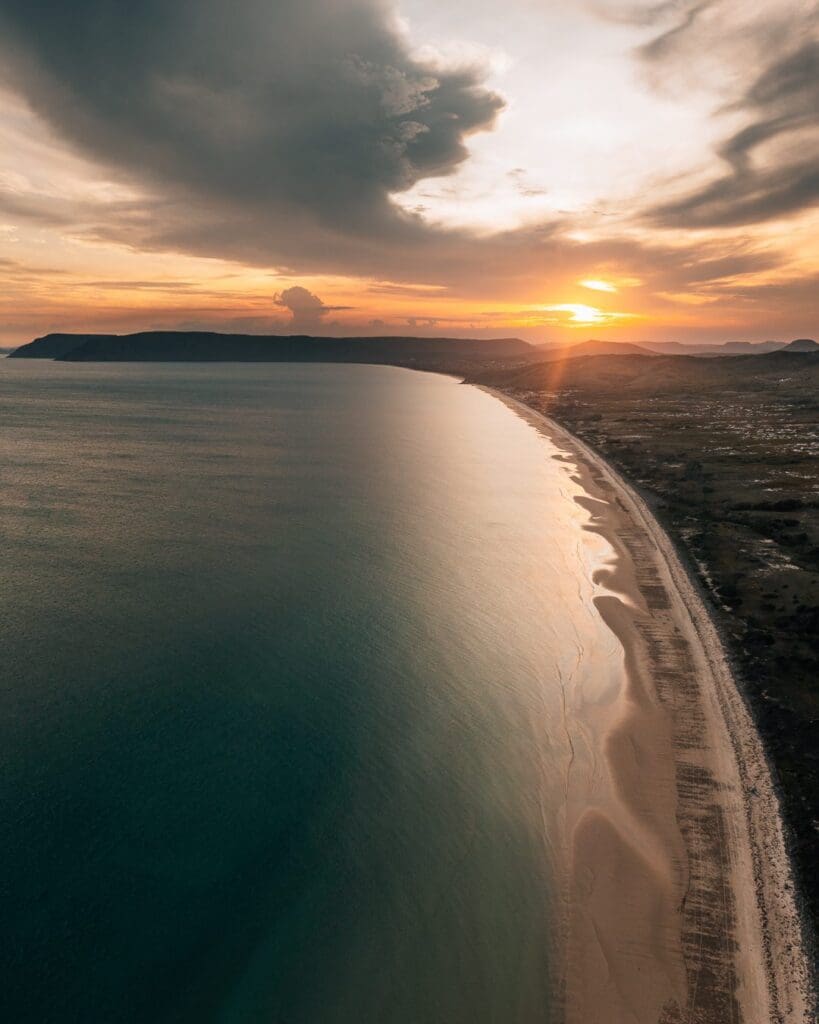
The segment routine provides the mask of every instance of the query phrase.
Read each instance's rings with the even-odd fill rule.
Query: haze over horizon
[[[223,330],[256,333],[515,335],[531,341],[639,340],[702,342],[816,336],[819,322],[819,2],[783,0],[774,8],[728,0],[546,2],[477,0],[464,11],[427,0],[317,0],[106,3],[0,0],[0,346],[12,346],[51,331]]]

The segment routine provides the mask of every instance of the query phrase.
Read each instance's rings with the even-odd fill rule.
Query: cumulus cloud
[[[314,329],[319,326],[323,318],[331,311],[318,296],[301,286],[293,286],[275,295],[275,304],[290,311],[292,319],[291,323],[293,327],[302,330]]]

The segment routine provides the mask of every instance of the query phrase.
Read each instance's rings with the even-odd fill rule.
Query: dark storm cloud
[[[738,226],[757,223],[797,212],[819,202],[819,4],[804,5],[798,14],[771,10],[770,15],[754,21],[732,36],[714,38],[719,26],[701,27],[699,17],[707,9],[717,15],[731,9],[731,2],[710,1],[689,6],[679,22],[641,48],[639,56],[662,72],[663,63],[688,62],[696,68],[697,49],[708,47],[707,52],[719,55],[726,67],[735,67],[738,80],[746,82],[735,98],[716,113],[745,115],[746,123],[726,137],[716,150],[727,171],[714,181],[678,199],[654,206],[649,217],[659,225],[683,228]],[[767,55],[777,53],[773,61]]]
[[[416,61],[392,23],[389,6],[379,0],[233,0],[81,0],[68,4],[51,0],[0,0],[0,44],[4,74],[54,128],[82,151],[187,211],[192,238],[251,226],[256,237],[298,230],[321,246],[323,236],[339,233],[379,236],[401,233],[414,225],[389,202],[390,193],[405,190],[421,178],[451,172],[465,157],[464,139],[472,132],[490,126],[503,103],[484,86],[475,68],[441,68]]]

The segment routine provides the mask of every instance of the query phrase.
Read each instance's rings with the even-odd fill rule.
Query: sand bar
[[[761,742],[735,681],[716,628],[672,544],[639,495],[604,460],[557,423],[499,391],[491,391],[550,439],[586,496],[574,498],[590,513],[589,529],[603,535],[617,554],[610,566],[597,572],[602,594],[594,600],[599,613],[623,646],[627,684],[607,722],[602,754],[614,797],[605,805],[568,807],[565,909],[565,1018],[568,1024],[804,1024],[816,1020],[811,973],[787,855],[779,804]]]

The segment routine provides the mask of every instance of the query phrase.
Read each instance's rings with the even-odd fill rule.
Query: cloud
[[[739,227],[797,213],[819,202],[819,3],[789,3],[763,8],[745,7],[732,0],[706,0],[676,6],[678,21],[639,49],[639,57],[662,79],[684,67],[686,76],[694,75],[716,60],[732,81],[740,83],[734,95],[714,112],[717,117],[729,117],[733,126],[715,150],[726,170],[719,177],[672,199],[653,205],[648,218],[658,225],[677,228]]]
[[[85,280],[81,282],[81,287],[118,291],[165,291],[174,294],[180,291],[197,290],[201,288],[201,282],[189,281],[175,279],[169,280],[141,280],[137,279],[115,280]]]
[[[293,286],[277,294],[275,298],[275,304],[290,311],[292,318],[291,323],[293,327],[306,330],[318,327],[324,317],[331,311],[330,307],[325,306],[321,299],[304,287],[298,286]]]
[[[522,196],[531,198],[544,196],[548,194],[549,190],[539,185],[533,184],[529,181],[529,177],[525,169],[521,168],[515,168],[507,173],[507,178],[512,182],[515,189]]]
[[[80,0],[68,6],[58,0],[0,0],[0,60],[3,76],[63,138],[173,211],[153,232],[156,243],[199,251],[215,250],[228,239],[249,258],[287,263],[291,244],[297,258],[329,250],[343,259],[346,248],[391,245],[425,234],[418,220],[400,211],[390,198],[422,179],[451,173],[467,156],[465,142],[470,133],[491,127],[503,101],[484,86],[482,68],[423,63],[413,56],[385,0],[280,0],[275,5],[263,0],[135,0],[130,4]]]
[[[757,246],[736,236],[725,243],[676,239],[669,243],[614,236],[578,242],[557,222],[483,236],[454,230],[414,236],[395,246],[343,237],[323,251],[315,250],[298,235],[285,240],[291,278],[300,268],[313,273],[343,273],[370,277],[366,294],[392,296],[410,301],[440,302],[452,298],[536,303],[575,290],[579,279],[639,280],[642,294],[683,292],[742,275],[752,276],[771,269],[786,258],[769,245]],[[185,214],[165,202],[143,206],[100,199],[70,204],[75,219],[70,234],[96,242],[124,241],[135,249],[177,249],[186,227]],[[230,233],[220,241],[218,255],[267,267],[265,248],[256,249],[251,233],[237,239]],[[213,256],[214,250],[205,243],[193,245],[191,251]],[[54,224],[61,231],[65,212],[61,206]],[[4,195],[0,189],[0,211],[4,210]]]
[[[292,279],[300,274],[365,276],[373,293],[438,300],[458,296],[529,303],[556,301],[590,275],[641,278],[647,292],[681,294],[733,274],[751,274],[782,258],[771,250],[747,251],[736,238],[720,250],[644,232],[600,235],[600,217],[573,214],[491,235],[434,226],[396,206],[392,197],[423,180],[450,174],[465,160],[470,134],[491,128],[502,106],[480,65],[418,57],[396,25],[390,0],[174,0],[75,0],[0,0],[0,78],[25,99],[58,136],[106,171],[105,181],[117,187],[47,195],[48,179],[0,190],[0,207],[8,216],[73,239],[235,260]],[[730,99],[751,125],[770,124],[765,142],[732,130],[724,148],[724,194],[704,198],[694,188],[674,202],[650,213],[660,224],[736,223],[771,206],[774,184],[783,190],[780,203],[799,201],[812,182],[764,177],[783,168],[799,172],[800,157],[785,154],[775,167],[755,162],[760,147],[781,143],[805,129],[793,111],[802,94],[794,76],[767,66],[760,25],[774,23],[761,15],[747,33],[713,32],[712,19],[738,9],[738,0],[713,0],[709,5],[677,1],[635,4],[630,19],[666,42],[642,53],[643,65],[686,66],[706,50],[701,33],[711,32],[710,45],[743,85]],[[295,308],[282,297],[280,306],[304,327],[329,324],[321,298]],[[515,168],[508,177],[525,195],[540,195],[542,186]],[[807,20],[779,18],[776,38],[804,30]],[[748,38],[755,40],[757,60],[748,60]],[[756,83],[742,69],[757,67]]]
[[[695,2],[675,2],[661,3],[635,13],[636,23],[652,25],[664,22],[670,15],[674,20],[670,27],[665,28],[656,36],[637,50],[643,59],[657,61],[671,54],[675,48],[690,32],[697,24],[701,17],[717,4],[720,0],[695,0]]]

